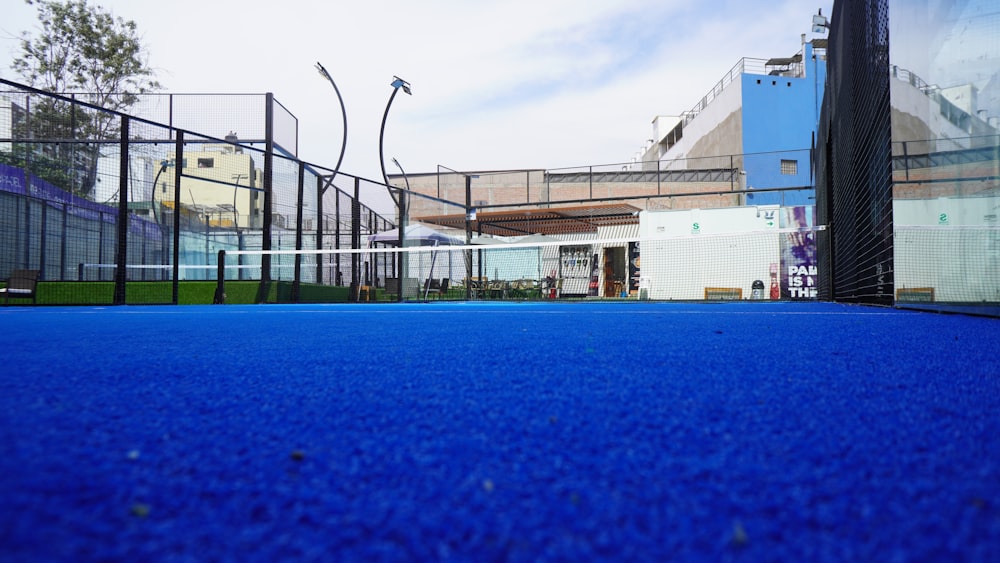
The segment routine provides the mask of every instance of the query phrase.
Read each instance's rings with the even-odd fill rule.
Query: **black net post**
[[[226,299],[225,288],[225,266],[226,254],[224,249],[218,250],[217,263],[217,281],[213,304],[224,304]]]

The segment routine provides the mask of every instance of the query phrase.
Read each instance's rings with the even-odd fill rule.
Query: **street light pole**
[[[334,80],[322,64],[317,62],[315,66],[320,75],[330,82],[336,93],[342,114],[342,143],[339,157],[331,175],[327,181],[319,189],[317,196],[317,248],[323,249],[323,226],[324,222],[323,211],[323,197],[326,191],[332,184],[337,176],[345,154],[347,139],[347,118],[345,105],[341,94]],[[322,283],[323,260],[322,255],[319,255],[317,267],[317,282]]]
[[[347,119],[345,106],[339,89],[331,76],[321,63],[317,62],[315,66],[321,76],[328,80],[333,87],[337,96],[340,106],[342,114],[342,144],[340,154],[332,176],[335,177],[339,171],[346,150],[347,134]]]
[[[384,158],[384,131],[389,110],[397,93],[401,89],[408,95],[412,95],[410,83],[394,75],[391,85],[393,89],[386,106],[382,119],[379,136],[379,157],[383,181],[397,206],[399,218],[397,227],[398,231],[398,246],[401,250],[405,242],[406,194],[409,188],[408,181],[404,171],[403,174],[404,180],[407,184],[407,191],[400,191],[398,198],[392,194],[392,190],[388,188],[389,182],[386,172]],[[403,301],[405,279],[404,270],[405,263],[404,258],[404,253],[400,251],[398,272],[399,278],[399,300]],[[398,168],[400,163],[393,159]]]
[[[406,218],[406,205],[407,195],[410,191],[410,187],[406,173],[396,158],[393,158],[392,161],[399,169],[403,177],[406,187],[406,191],[400,191],[397,201],[397,205],[399,216],[398,222],[399,232],[399,246],[402,247],[404,242],[404,234]]]
[[[400,191],[397,199],[398,215],[397,229],[398,235],[398,248],[402,249],[405,242],[406,214],[406,205],[407,195],[410,190],[408,179],[404,170],[396,158],[391,159],[399,169],[403,177],[406,187],[406,191]],[[403,282],[406,278],[407,269],[408,270],[404,252],[398,252],[398,265],[397,270],[400,282],[398,298],[401,303],[403,300]]]
[[[381,169],[384,183],[388,186],[388,179],[385,168],[383,145],[385,126],[389,110],[394,99],[400,88],[408,95],[412,95],[410,84],[401,78],[394,76],[394,80],[391,84],[393,91],[390,96],[384,112],[381,124],[379,139],[379,152]]]

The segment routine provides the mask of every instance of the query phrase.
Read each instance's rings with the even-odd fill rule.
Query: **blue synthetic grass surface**
[[[9,308],[0,310],[0,561],[155,560],[585,560],[1000,561],[1000,320],[822,303],[712,304],[451,304],[400,305]]]

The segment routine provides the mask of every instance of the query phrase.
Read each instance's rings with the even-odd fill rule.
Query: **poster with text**
[[[815,211],[812,205],[780,208],[780,228],[785,229],[797,229],[797,231],[782,233],[781,238],[781,263],[780,277],[781,299],[808,300],[817,298],[818,282],[818,264],[816,256],[816,246],[815,233],[812,229],[815,223]]]

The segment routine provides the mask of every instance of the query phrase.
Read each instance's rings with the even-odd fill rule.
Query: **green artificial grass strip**
[[[38,283],[37,298],[34,304],[52,306],[97,305],[112,305],[114,301],[114,281],[54,281]],[[255,304],[262,300],[266,303],[292,303],[292,282],[276,282],[267,284],[262,288],[260,281],[227,281],[225,285],[225,304]],[[173,299],[173,287],[170,281],[131,281],[126,284],[126,305],[172,304]],[[347,303],[349,299],[349,287],[300,284],[298,303]],[[214,302],[216,287],[215,281],[183,281],[178,284],[178,305],[210,304]],[[32,299],[10,297],[8,305],[32,305]]]

